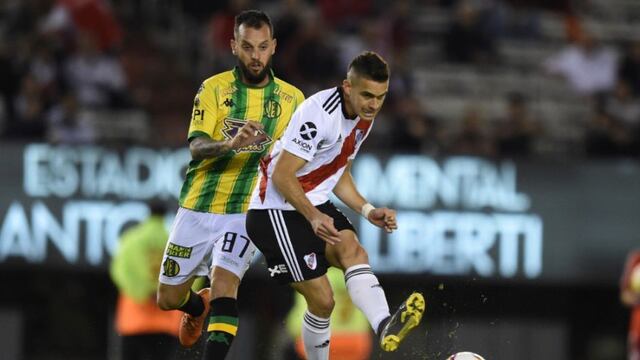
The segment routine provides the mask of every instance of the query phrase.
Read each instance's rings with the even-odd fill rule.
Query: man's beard
[[[256,76],[239,58],[238,60],[238,64],[244,78],[244,80],[250,84],[258,84],[264,80],[268,75],[270,71],[271,67],[271,58],[268,62],[260,72]]]

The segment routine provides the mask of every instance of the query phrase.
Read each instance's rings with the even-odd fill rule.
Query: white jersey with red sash
[[[253,192],[249,209],[268,209],[295,210],[276,189],[272,181],[272,176],[277,158],[282,151],[286,151],[307,161],[307,162],[296,174],[308,198],[314,206],[328,201],[331,192],[342,175],[349,160],[353,159],[367,136],[373,121],[365,121],[357,117],[351,120],[344,115],[342,87],[336,87],[318,92],[304,101],[296,110],[284,134],[274,145],[270,154],[261,161],[261,169],[258,184]]]

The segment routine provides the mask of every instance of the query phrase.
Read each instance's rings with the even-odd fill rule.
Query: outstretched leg
[[[361,264],[351,266],[345,270],[345,280],[347,289],[354,304],[365,314],[376,334],[380,333],[380,326],[384,321],[390,317],[390,313],[389,308],[384,291],[375,275],[368,264]]]
[[[383,289],[368,263],[368,256],[365,249],[360,245],[354,232],[350,230],[341,230],[340,235],[342,241],[336,245],[326,247],[326,257],[332,265],[341,268],[345,273],[346,286],[353,303],[365,314],[375,332],[379,336],[382,349],[386,351],[394,351],[411,329],[415,328],[420,321],[425,308],[424,301],[421,294],[417,293],[412,294],[391,317],[385,294]]]
[[[326,256],[331,265],[341,268],[344,272],[347,289],[353,302],[365,315],[369,321],[373,329],[377,334],[381,323],[390,317],[389,308],[383,288],[381,287],[377,278],[373,273],[368,262],[368,256],[365,249],[360,245],[354,232],[350,230],[342,230],[340,233],[341,242],[335,245],[326,247]]]

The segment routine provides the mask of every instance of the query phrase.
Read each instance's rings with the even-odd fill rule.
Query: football
[[[454,354],[447,358],[447,360],[485,360],[483,357],[477,354],[470,352],[461,352]]]

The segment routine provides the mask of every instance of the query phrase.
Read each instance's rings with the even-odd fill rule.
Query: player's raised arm
[[[278,157],[275,167],[272,180],[277,189],[290,204],[308,220],[312,227],[315,234],[328,243],[333,245],[341,241],[338,232],[333,223],[333,218],[319,211],[308,199],[295,173],[304,166],[307,161],[285,150]]]
[[[334,188],[333,192],[340,200],[353,210],[360,213],[369,221],[373,224],[384,229],[390,233],[397,228],[396,215],[396,211],[385,207],[381,208],[374,208],[358,191],[350,171],[352,163],[351,160]]]

